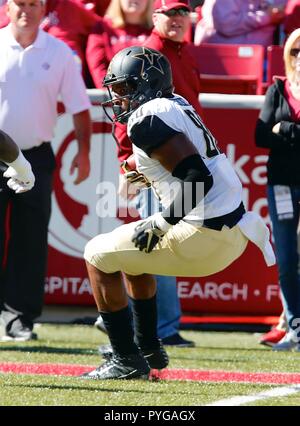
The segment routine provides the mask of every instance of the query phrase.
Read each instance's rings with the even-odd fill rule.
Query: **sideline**
[[[278,387],[273,389],[261,392],[256,394],[244,396],[238,396],[226,399],[219,400],[214,402],[205,406],[238,406],[242,405],[256,401],[261,400],[278,397],[284,397],[300,392],[300,385],[294,385],[292,386]]]

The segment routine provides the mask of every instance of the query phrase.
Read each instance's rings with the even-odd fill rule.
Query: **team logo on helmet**
[[[140,53],[131,56],[134,58],[141,60],[143,63],[142,62],[141,72],[141,76],[147,78],[147,74],[146,72],[153,68],[159,72],[163,75],[164,75],[164,71],[162,66],[160,62],[160,59],[164,56],[160,53],[151,51],[143,47],[143,51]]]

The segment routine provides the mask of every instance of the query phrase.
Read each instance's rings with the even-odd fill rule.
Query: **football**
[[[121,166],[123,169],[125,173],[131,171],[135,171],[136,169],[136,164],[134,154],[131,154],[127,159],[122,162]]]

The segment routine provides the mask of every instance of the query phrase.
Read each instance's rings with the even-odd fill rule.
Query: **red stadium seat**
[[[202,88],[200,92],[221,93],[262,94],[264,51],[263,46],[257,45],[202,44],[194,47],[194,55],[200,71]]]
[[[268,63],[267,68],[267,84],[269,85],[273,83],[273,77],[276,76],[285,76],[285,72],[283,56],[283,46],[273,45],[267,48],[267,59]]]
[[[240,75],[234,76],[207,74],[201,74],[201,93],[212,93],[235,94],[257,94],[257,85],[258,85],[256,76],[248,76]]]

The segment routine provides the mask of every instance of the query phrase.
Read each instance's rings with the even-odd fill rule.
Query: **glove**
[[[168,224],[165,220],[160,213],[158,213],[141,222],[136,226],[133,236],[132,241],[137,248],[141,251],[143,251],[146,253],[150,253],[170,228],[172,225]]]
[[[31,166],[29,162],[28,162],[20,151],[19,155],[16,160],[11,163],[5,163],[10,167],[3,173],[3,177],[10,178],[7,183],[8,187],[17,193],[21,193],[25,192],[29,190],[33,187],[35,182],[35,178],[32,172]]]

